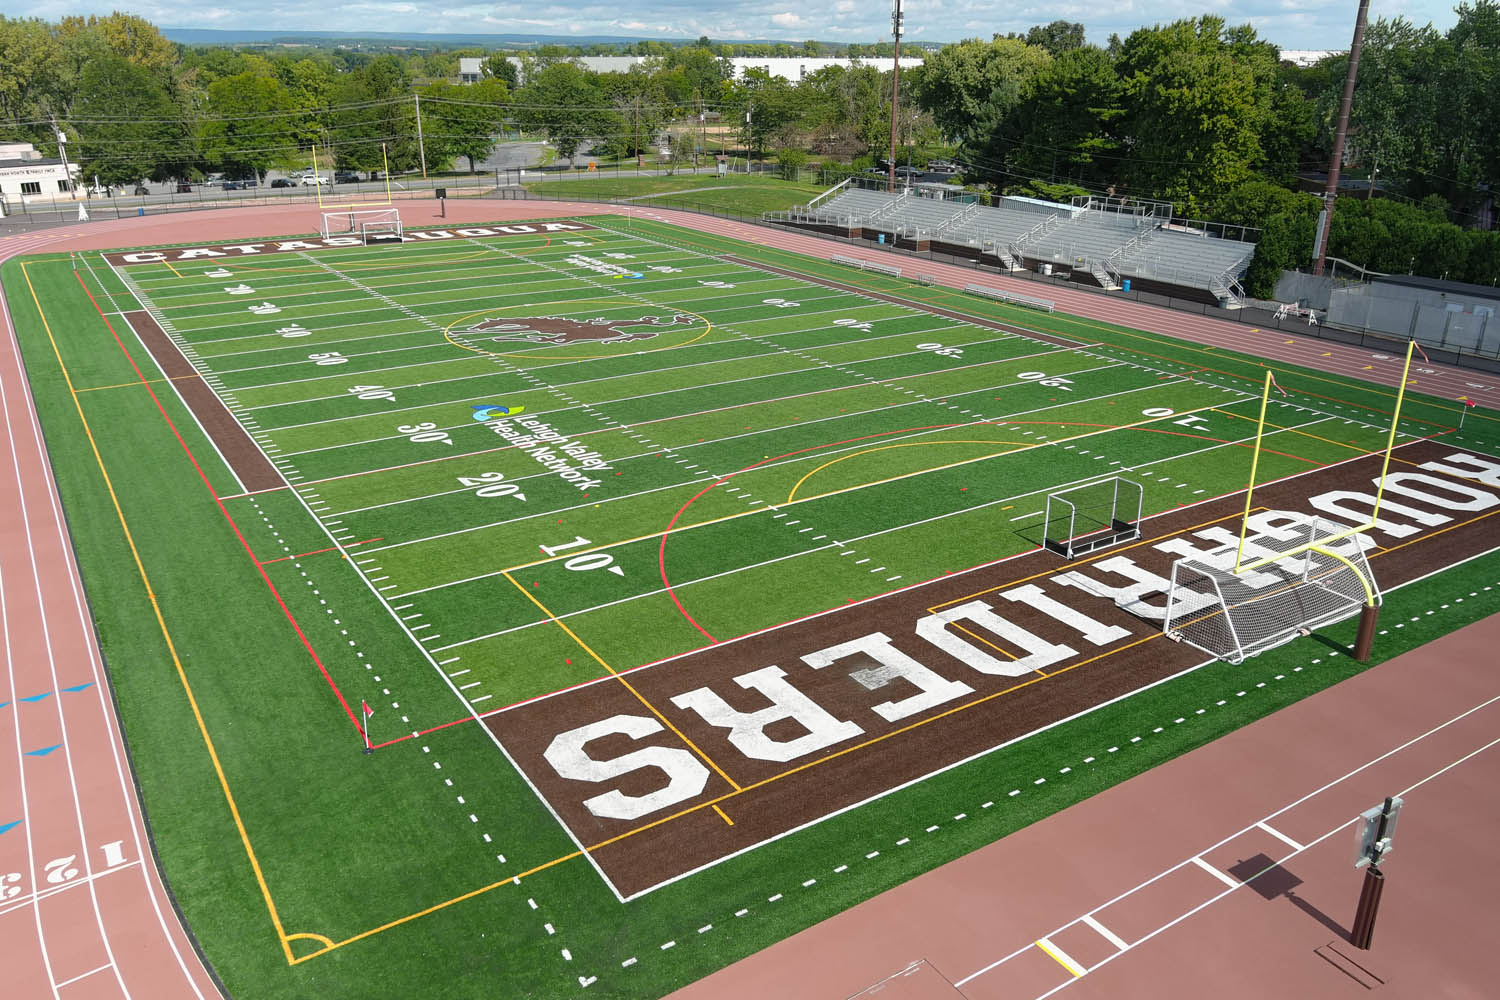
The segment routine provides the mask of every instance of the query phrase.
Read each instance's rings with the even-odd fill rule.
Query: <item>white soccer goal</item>
[[[356,210],[324,211],[321,216],[320,234],[325,237],[349,234],[360,236],[364,243],[387,241],[401,242],[403,231],[399,209],[390,208]]]
[[[1111,478],[1047,495],[1043,531],[1043,546],[1071,560],[1080,555],[1140,537],[1139,526],[1143,502],[1143,488],[1139,483],[1119,477]]]
[[[1232,543],[1203,556],[1181,558],[1174,563],[1162,631],[1171,639],[1185,643],[1234,664],[1317,629],[1358,615],[1366,608],[1378,608],[1382,599],[1364,552],[1366,535],[1356,534],[1325,545],[1318,542],[1342,533],[1343,526],[1310,517],[1300,529],[1253,536],[1258,558],[1253,569],[1234,573],[1238,546]]]

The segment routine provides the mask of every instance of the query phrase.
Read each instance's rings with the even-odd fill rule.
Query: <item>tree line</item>
[[[736,78],[725,44],[638,43],[643,62],[622,73],[592,73],[573,60],[580,50],[555,47],[488,53],[461,49],[374,53],[346,48],[256,49],[174,45],[142,18],[118,13],[102,17],[0,19],[0,134],[55,153],[54,115],[88,178],[108,184],[197,176],[208,170],[243,177],[302,165],[316,148],[321,163],[352,171],[475,168],[507,129],[543,133],[561,156],[630,157],[666,142],[676,162],[728,141],[791,165],[818,159],[856,170],[882,157],[890,138],[892,77],[889,62],[859,59],[871,48],[845,47],[855,62],[819,69],[794,82],[754,69]],[[1141,28],[1098,47],[1085,42],[1083,26],[1062,20],[1019,34],[971,39],[926,52],[924,66],[900,73],[898,159],[919,164],[939,154],[961,164],[965,182],[998,193],[1055,198],[1092,193],[1171,202],[1177,215],[1260,228],[1262,245],[1251,274],[1251,293],[1267,296],[1280,269],[1308,263],[1319,200],[1308,192],[1327,163],[1347,63],[1341,54],[1304,69],[1289,65],[1252,27],[1204,16]],[[1375,181],[1379,195],[1339,199],[1329,252],[1375,270],[1426,273],[1489,284],[1500,274],[1500,235],[1477,228],[1492,210],[1500,159],[1500,0],[1464,0],[1448,32],[1380,18],[1368,28],[1351,121],[1346,173]],[[458,58],[467,51],[483,57],[483,77],[476,85],[457,85]]]

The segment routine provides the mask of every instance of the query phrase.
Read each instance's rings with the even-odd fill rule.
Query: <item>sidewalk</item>
[[[1034,998],[1066,990],[1067,998],[1175,998],[1354,997],[1375,989],[1390,997],[1482,997],[1500,990],[1490,957],[1497,879],[1487,872],[1500,821],[1500,678],[1493,652],[1500,640],[1500,614],[1403,655],[867,902],[673,994],[677,998],[848,997],[917,963],[875,993],[884,1000]],[[1346,942],[1363,875],[1353,869],[1350,819],[1397,792],[1406,798],[1371,950],[1358,951]]]

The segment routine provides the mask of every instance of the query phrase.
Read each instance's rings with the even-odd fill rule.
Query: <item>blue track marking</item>
[[[94,682],[90,681],[82,684],[64,688],[62,689],[64,692],[73,693],[79,692],[93,686]]]
[[[54,692],[44,692],[36,695],[24,697],[17,699],[18,702],[25,702],[32,703],[39,702],[50,696]],[[61,690],[68,693],[76,693],[87,689],[93,686],[95,682],[90,681],[85,683],[69,687],[63,688]],[[12,702],[4,702],[0,704],[0,709],[7,707]]]
[[[40,757],[45,756],[60,748],[63,744],[57,744],[52,746],[31,751],[26,751],[24,755],[31,756],[36,756]]]
[[[50,696],[53,693],[49,691],[43,693],[18,699],[20,702],[38,702]]]
[[[0,834],[3,834],[15,827],[20,825],[21,821],[15,821],[0,825]]]

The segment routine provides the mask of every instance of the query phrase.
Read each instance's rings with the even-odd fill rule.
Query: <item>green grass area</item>
[[[534,193],[560,198],[577,197],[616,200],[627,198],[644,207],[681,207],[758,218],[765,211],[784,211],[821,193],[823,188],[817,185],[785,181],[775,177],[738,174],[719,176],[709,168],[696,173],[680,171],[672,176],[632,176],[628,170],[617,172],[611,169],[592,177],[532,182],[524,186]]]
[[[1350,641],[1352,623],[1282,647],[1236,668],[1201,668],[621,905],[480,724],[450,722],[598,677],[602,671],[547,611],[618,669],[681,653],[705,642],[661,590],[661,549],[678,598],[716,638],[739,635],[1032,547],[1045,493],[1062,484],[1097,481],[1114,462],[1145,479],[1147,515],[1237,489],[1245,483],[1263,365],[1256,358],[1069,316],[1048,316],[658,224],[606,219],[587,233],[443,241],[111,269],[95,254],[80,271],[208,479],[206,487],[65,260],[6,263],[3,278],[166,873],[204,949],[234,996],[655,996],[1363,669],[1326,644]],[[1262,481],[1381,447],[1393,394],[1367,383],[1276,365],[1290,398],[1273,402]],[[119,315],[138,301],[160,318],[295,488],[247,495]],[[1376,662],[1500,609],[1500,555],[1488,555],[1389,594],[1385,620],[1419,619],[1382,637]],[[485,403],[507,404],[600,457],[585,489],[518,446],[472,414]],[[637,339],[549,344],[516,339],[537,319],[606,322]],[[895,304],[723,261],[727,253],[902,296]],[[1432,434],[1452,405],[1413,393],[1403,438]],[[168,650],[104,483],[107,473],[177,653]],[[1495,454],[1497,414],[1473,410],[1459,444]],[[935,315],[923,306],[948,307],[1049,335],[1050,341]],[[374,706],[371,757],[340,699]],[[265,318],[246,309],[264,299],[283,311]],[[723,179],[641,178],[686,187]],[[1198,415],[1192,438],[1170,421]],[[75,399],[100,450],[96,463]]]

